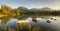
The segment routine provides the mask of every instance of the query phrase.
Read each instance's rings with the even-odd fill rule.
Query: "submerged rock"
[[[47,23],[51,23],[51,21],[49,20],[47,20]]]

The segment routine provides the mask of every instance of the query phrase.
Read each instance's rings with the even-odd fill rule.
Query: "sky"
[[[60,0],[0,0],[0,8],[2,4],[6,4],[6,5],[11,7],[12,8],[16,8],[22,6],[29,8],[39,8],[48,7],[54,9],[60,9]]]

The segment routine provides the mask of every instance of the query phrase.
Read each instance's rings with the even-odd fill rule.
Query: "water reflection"
[[[48,29],[48,30],[53,31],[60,31],[60,16],[38,16],[40,17],[25,17],[27,21],[30,21],[28,22],[32,25],[32,29],[34,29],[34,27],[37,28],[35,27],[40,27],[41,28],[45,31]],[[22,21],[15,18],[11,18],[5,25],[10,27],[14,29],[15,29],[17,25],[16,24],[17,21]],[[38,21],[39,22],[35,22],[34,23],[33,18],[36,18],[34,19]],[[1,25],[1,21],[0,23]]]

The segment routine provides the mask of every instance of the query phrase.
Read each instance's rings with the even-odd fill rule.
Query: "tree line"
[[[27,15],[35,15],[36,13],[37,15],[60,15],[60,10],[54,10],[47,7],[44,8],[41,8],[42,9],[32,8],[32,9],[28,9],[28,8],[22,6],[22,7],[15,8],[13,9],[11,7],[4,5],[1,6],[1,8],[0,8],[0,16],[2,16],[2,17],[0,17],[1,20],[3,20],[5,24],[7,20],[9,20],[10,18],[17,18],[17,19],[27,14]],[[3,15],[3,16],[2,15]]]

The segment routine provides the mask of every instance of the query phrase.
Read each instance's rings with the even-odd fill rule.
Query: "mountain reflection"
[[[47,17],[42,18],[42,17],[35,17],[35,18],[39,18],[40,20],[39,22],[34,22],[34,21],[32,21],[33,17],[28,17],[26,19],[23,19],[23,22],[24,20],[30,21],[27,23],[26,24],[22,22],[22,24],[18,24],[18,25],[16,24],[17,21],[22,21],[15,18],[12,18],[5,24],[2,25],[0,22],[1,26],[2,26],[1,28],[3,27],[5,27],[5,29],[7,29],[6,27],[8,27],[9,28],[10,27],[10,29],[17,30],[17,31],[28,31],[30,29],[30,31],[57,31],[58,30],[59,31],[60,30],[60,27],[59,27],[60,26],[59,24],[60,24],[59,22],[59,19],[58,18],[60,18],[60,17],[57,16],[56,17],[54,16],[52,17],[52,16],[49,16],[49,18]],[[47,20],[49,20],[51,23],[48,23]],[[54,21],[55,18],[57,21]],[[51,18],[53,18],[52,20]],[[28,28],[30,26],[30,28]],[[29,24],[27,25],[27,24]],[[25,25],[24,25],[25,24]],[[3,26],[4,25],[4,26]],[[21,26],[21,27],[20,26]],[[19,28],[20,27],[20,28]],[[25,27],[25,28],[24,28]]]

